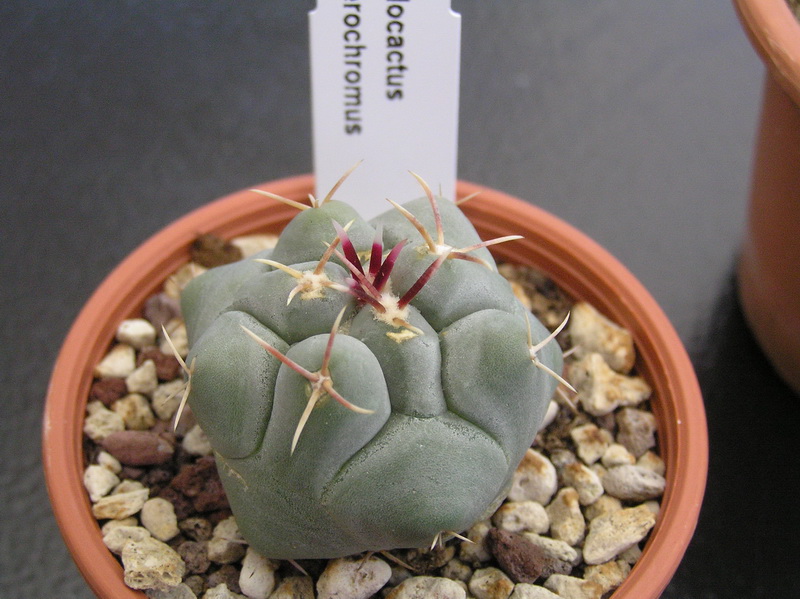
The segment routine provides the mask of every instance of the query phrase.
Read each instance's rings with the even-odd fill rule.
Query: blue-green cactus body
[[[471,253],[487,264],[448,258],[403,310],[400,321],[379,317],[377,309],[347,291],[354,283],[341,257],[333,257],[323,268],[328,284],[293,292],[299,279],[291,273],[251,259],[212,270],[194,280],[184,291],[182,302],[191,348],[188,361],[193,364],[189,404],[214,448],[222,480],[242,534],[261,554],[273,558],[332,558],[366,551],[429,545],[438,533],[463,531],[502,502],[516,467],[534,437],[558,382],[532,362],[529,349],[549,334],[516,299],[485,247]],[[337,235],[333,222],[349,226],[347,234],[366,267],[377,229],[387,249],[406,239],[383,294],[401,297],[436,259],[417,230],[400,212],[391,211],[368,224],[343,203],[332,201],[302,212],[287,226],[273,252],[260,255],[300,272],[312,272]],[[260,346],[243,327],[309,373],[326,371],[336,393],[367,413],[355,413],[324,392],[312,409],[292,452],[292,444],[312,393],[312,382]],[[457,250],[481,242],[473,227],[454,204],[439,199],[445,244]],[[425,197],[405,205],[431,232],[435,227],[431,203]],[[550,369],[560,371],[562,358],[556,343],[549,343],[536,356]],[[343,318],[325,359],[332,328],[340,313]]]

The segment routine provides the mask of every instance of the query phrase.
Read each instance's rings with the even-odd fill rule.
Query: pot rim
[[[772,75],[792,98],[795,104],[800,106],[800,22],[789,7],[786,0],[734,0],[736,11],[750,41]]]
[[[708,442],[705,413],[699,386],[688,356],[678,336],[660,307],[633,275],[607,251],[578,230],[548,212],[499,191],[462,181],[458,182],[458,197],[481,193],[462,206],[483,237],[504,235],[524,227],[526,239],[495,247],[497,257],[545,269],[572,296],[588,300],[609,317],[632,330],[639,356],[637,366],[657,392],[651,403],[658,422],[660,452],[667,465],[667,489],[662,500],[660,516],[636,567],[613,595],[614,599],[657,598],[677,569],[696,526],[705,487],[708,464]],[[79,313],[57,357],[47,393],[43,424],[43,460],[48,493],[62,536],[84,578],[99,597],[141,599],[144,595],[123,585],[120,565],[104,545],[83,484],[82,426],[93,367],[105,353],[120,321],[137,313],[146,299],[158,289],[166,277],[188,260],[190,245],[200,233],[214,233],[225,238],[261,230],[277,231],[295,213],[294,209],[245,189],[200,207],[161,230],[128,256],[108,275]],[[300,175],[258,185],[282,196],[302,200],[314,189],[312,175]]]

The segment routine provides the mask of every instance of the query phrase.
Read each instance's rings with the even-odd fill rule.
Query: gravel
[[[468,541],[456,538],[435,549],[395,550],[334,560],[273,561],[248,548],[228,507],[207,439],[187,409],[176,431],[171,428],[184,383],[181,367],[159,330],[164,326],[183,358],[188,351],[185,328],[179,316],[178,297],[182,285],[205,268],[244,254],[249,255],[274,242],[274,238],[252,236],[229,244],[205,237],[195,247],[196,264],[185,265],[145,305],[143,314],[120,323],[114,343],[95,369],[84,424],[84,483],[107,547],[123,562],[126,583],[153,598],[331,599],[335,597],[411,599],[425,597],[491,599],[606,598],[626,579],[655,523],[665,485],[664,461],[658,456],[656,421],[649,409],[650,387],[635,371],[635,348],[630,334],[585,303],[574,303],[544,276],[527,268],[502,264],[500,270],[523,300],[551,330],[571,311],[570,325],[558,339],[565,351],[576,345],[566,361],[565,375],[580,393],[557,393],[548,410],[547,426],[540,431],[516,472],[508,499],[493,515],[463,532]]]

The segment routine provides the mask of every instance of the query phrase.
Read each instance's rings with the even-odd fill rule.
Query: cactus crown
[[[559,379],[561,354],[548,332],[515,298],[507,282],[497,273],[488,246],[519,238],[515,235],[483,242],[455,204],[437,198],[419,177],[425,196],[389,211],[367,224],[347,205],[332,199],[344,176],[323,200],[299,205],[300,213],[288,224],[275,249],[257,257],[211,270],[194,280],[184,291],[182,303],[191,345],[189,403],[215,450],[221,476],[242,533],[263,555],[275,558],[335,557],[370,550],[424,546],[444,532],[464,530],[504,498],[514,470],[532,441]]]

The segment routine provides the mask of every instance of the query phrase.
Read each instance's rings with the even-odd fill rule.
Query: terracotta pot
[[[738,267],[740,297],[744,312],[758,341],[778,373],[800,394],[800,24],[784,0],[735,0],[739,17],[754,47],[766,65],[766,71],[759,129],[755,153],[746,234]]]
[[[704,407],[692,366],[674,329],[646,290],[617,260],[583,234],[553,216],[522,201],[498,192],[462,182],[457,188],[460,198],[479,190],[482,194],[465,205],[465,210],[484,238],[516,233],[526,236],[524,240],[496,247],[497,258],[543,269],[573,297],[584,299],[633,332],[639,355],[637,368],[654,386],[653,410],[658,421],[661,454],[667,465],[667,486],[658,523],[651,534],[641,558],[626,581],[614,594],[614,599],[642,599],[658,597],[679,564],[695,528],[704,491],[707,471],[707,434]],[[86,304],[67,337],[54,367],[45,410],[43,446],[46,478],[53,509],[67,545],[86,580],[98,597],[119,599],[145,596],[124,587],[120,565],[104,546],[82,483],[82,423],[94,366],[108,349],[119,321],[138,314],[146,298],[158,290],[165,278],[189,258],[188,247],[198,234],[209,232],[228,238],[257,231],[278,232],[297,211],[248,191],[242,191],[202,207],[164,229],[137,249],[112,272]],[[314,188],[311,175],[275,181],[262,187],[285,197],[301,200]]]

